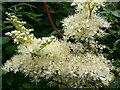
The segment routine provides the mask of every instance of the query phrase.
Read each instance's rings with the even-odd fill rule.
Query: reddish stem
[[[48,80],[52,81],[61,85],[63,85],[67,86],[67,85],[61,82],[56,81],[49,78]]]
[[[90,43],[88,38],[88,49],[90,52]]]
[[[44,5],[46,9],[50,22],[57,33],[63,38],[63,35],[58,31],[53,22],[48,9],[47,5],[46,0],[44,0]]]

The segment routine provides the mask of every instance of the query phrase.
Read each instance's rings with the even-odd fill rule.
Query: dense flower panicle
[[[75,4],[76,6],[77,4],[76,11],[77,9],[76,14],[68,16],[67,18],[63,19],[63,21],[61,21],[63,24],[64,32],[66,33],[64,33],[69,40],[70,36],[72,38],[84,40],[88,40],[86,39],[91,38],[93,39],[94,37],[92,36],[97,35],[101,37],[105,35],[106,34],[102,29],[101,31],[100,27],[106,27],[106,28],[110,27],[110,23],[109,23],[101,17],[98,14],[97,16],[95,12],[97,8],[97,6],[96,8],[97,4],[99,5],[103,4],[100,2],[101,3],[95,2],[93,1],[95,0],[87,0],[85,1],[92,1],[90,2],[78,2],[82,0],[74,0]]]
[[[90,16],[90,9],[88,6],[89,4],[91,8],[102,4],[102,2],[100,3],[95,2],[95,0],[84,0],[87,1],[92,1],[90,2],[76,2],[79,1],[83,1],[81,0],[74,0],[74,4],[73,2],[72,5],[77,5],[76,10],[77,14],[72,15],[67,18],[63,19],[63,24],[65,33],[64,40],[59,40],[55,37],[53,36],[49,37],[37,38],[32,34],[30,34],[31,29],[26,29],[23,25],[27,23],[23,22],[17,21],[17,17],[13,16],[12,17],[9,13],[5,13],[8,15],[9,19],[6,20],[8,20],[15,26],[17,30],[10,32],[6,33],[6,35],[11,36],[14,40],[14,42],[18,44],[19,42],[18,51],[19,55],[14,55],[11,59],[6,62],[2,68],[5,74],[6,73],[12,71],[15,73],[19,71],[32,78],[31,80],[36,80],[34,81],[39,82],[41,77],[47,79],[54,78],[52,79],[63,83],[70,87],[74,87],[74,88],[78,87],[89,86],[96,87],[102,84],[107,85],[114,79],[114,75],[110,71],[113,67],[111,62],[105,58],[102,54],[99,54],[98,49],[102,50],[107,46],[99,44],[98,46],[98,41],[95,41],[94,36],[95,35],[103,36],[106,33],[99,28],[100,26],[109,27],[109,23],[94,13]],[[67,39],[72,38],[76,39],[77,40],[73,43]],[[85,47],[86,42],[88,42],[89,40],[90,46],[90,50],[88,50],[88,46],[86,45]],[[78,42],[79,38],[86,41],[84,43]]]
[[[85,85],[89,85],[91,86],[97,84],[94,82],[101,81],[105,85],[107,85],[113,80],[114,76],[110,71],[111,66],[110,61],[105,58],[101,55],[97,56],[92,54],[87,53],[86,55],[82,55],[76,56],[69,54],[68,55],[66,58],[61,58],[55,57],[53,58],[47,55],[43,57],[39,57],[35,56],[33,61],[32,58],[30,55],[19,55],[13,56],[10,61],[7,61],[4,66],[3,69],[5,72],[13,71],[16,73],[18,70],[26,75],[30,74],[28,75],[33,78],[35,79],[33,80],[39,81],[40,76],[41,77],[50,78],[55,75],[57,76],[54,79],[61,82],[61,81],[71,87],[80,87]],[[91,85],[90,83],[91,81]]]

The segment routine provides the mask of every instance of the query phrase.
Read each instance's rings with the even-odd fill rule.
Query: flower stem
[[[50,22],[57,33],[63,38],[63,35],[58,31],[53,22],[48,9],[47,5],[46,0],[44,0],[44,5],[46,9]]]

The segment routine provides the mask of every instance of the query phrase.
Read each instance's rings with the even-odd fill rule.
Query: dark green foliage
[[[11,25],[9,21],[6,21],[7,15],[6,17],[5,12],[8,12],[18,17],[18,20],[26,21],[28,23],[24,26],[27,28],[33,28],[35,32],[31,32],[37,37],[48,36],[54,35],[58,37],[59,38],[61,38],[56,32],[51,25],[44,6],[43,2],[36,2],[34,3],[30,2],[18,3],[14,2],[10,2],[8,3],[2,3],[2,37],[0,37],[0,41],[2,38],[2,43],[0,43],[1,46],[2,44],[2,63],[5,63],[7,59],[8,60],[15,54],[17,54],[15,50],[17,50],[17,45],[13,43],[13,41],[11,37],[5,36],[5,33],[10,31],[15,30],[15,29],[12,24]],[[99,42],[108,46],[108,49],[105,49],[103,54],[109,59],[113,59],[116,61],[112,64],[115,65],[113,66],[120,67],[120,2],[117,2],[113,3],[106,3],[106,9],[104,10],[103,11],[101,7],[100,10],[98,12],[112,24],[110,29],[106,29],[108,34],[102,38],[95,36],[96,38]],[[32,90],[35,88],[50,88],[50,86],[48,84],[48,80],[41,79],[41,82],[37,83],[37,86],[35,82],[31,83],[29,79],[29,77],[25,77],[23,74],[19,73],[13,74],[15,73],[11,72],[4,75],[3,76],[3,89],[10,88],[8,89],[15,90],[20,90],[28,88]],[[46,4],[48,4],[48,8],[49,10],[54,23],[58,30],[63,34],[64,33],[64,29],[63,31],[62,28],[60,21],[62,21],[63,18],[66,17],[71,14],[75,14],[74,13],[73,7],[70,6],[70,3],[61,2],[50,2]],[[111,83],[109,87],[119,87],[120,89],[120,78],[118,78],[118,73],[115,71],[112,72],[117,76],[116,80],[112,83]],[[61,88],[60,84],[54,83],[52,87],[53,88]],[[65,86],[63,86],[63,88],[68,88]]]
[[[111,28],[106,30],[108,31],[107,32],[108,34],[102,38],[97,39],[101,42],[101,43],[106,45],[108,48],[107,50],[104,50],[104,55],[109,59],[113,59],[116,60],[114,61],[119,63],[116,63],[117,64],[119,64],[119,65],[116,66],[118,66],[120,66],[120,64],[119,62],[120,60],[120,55],[119,57],[120,53],[120,33],[119,35],[120,31],[120,2],[114,2],[110,3],[110,2],[106,4],[106,9],[103,11],[99,13],[110,22],[111,22]],[[115,67],[116,65],[114,63]]]
[[[120,67],[120,2],[111,2],[113,3],[108,2],[107,4],[106,2],[106,9],[103,11],[101,12],[100,10],[100,15],[101,15],[110,22],[111,22],[111,28],[106,30],[108,31],[107,32],[108,34],[102,38],[97,38],[99,41],[100,42],[103,44],[105,44],[107,47],[107,49],[105,49],[103,54],[109,59],[114,59],[115,61],[114,60],[113,64],[115,67],[116,68]],[[112,71],[116,77],[114,81],[107,87],[106,88],[110,87],[111,88],[120,88],[120,79],[118,75],[118,71],[117,73],[116,70],[112,70]]]

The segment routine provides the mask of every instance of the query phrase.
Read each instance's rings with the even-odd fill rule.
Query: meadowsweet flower
[[[6,20],[9,20],[15,27],[18,30],[15,30],[15,31],[11,31],[11,33],[9,32],[6,33],[6,35],[11,36],[14,39],[14,43],[23,43],[26,42],[26,41],[29,42],[32,41],[32,39],[34,38],[34,35],[33,34],[30,34],[31,31],[33,31],[33,29],[30,29],[29,30],[25,28],[23,25],[25,25],[26,24],[26,22],[20,21],[17,20],[17,17],[13,16],[10,15],[7,11],[6,14],[9,18],[6,19]],[[10,19],[9,19],[10,18]]]
[[[62,21],[63,23],[65,34],[63,41],[58,39],[54,36],[48,37],[37,38],[32,34],[29,33],[34,30],[32,29],[26,29],[23,25],[27,23],[22,21],[17,21],[17,17],[13,16],[12,16],[8,13],[6,13],[9,18],[7,18],[15,27],[18,30],[11,31],[11,33],[7,31],[6,35],[11,36],[14,40],[15,43],[19,44],[17,48],[18,48],[18,51],[19,55],[14,55],[11,59],[6,62],[2,68],[5,74],[6,73],[11,71],[24,73],[27,76],[31,77],[33,82],[34,81],[39,82],[41,77],[47,79],[54,78],[52,79],[63,83],[70,87],[76,88],[80,88],[84,86],[92,86],[97,87],[97,86],[102,84],[107,85],[114,79],[114,75],[110,71],[113,66],[112,65],[110,61],[105,58],[102,54],[98,52],[99,49],[102,50],[107,47],[104,45],[98,44],[98,41],[95,41],[94,36],[94,35],[98,34],[100,36],[104,36],[104,31],[99,28],[101,26],[105,27],[109,27],[110,23],[109,23],[101,17],[95,14],[97,7],[95,7],[100,5],[104,6],[103,0],[99,3],[94,0],[85,0],[83,1],[85,2],[78,2],[83,0],[78,0],[74,0],[72,4],[73,6],[77,5],[76,8],[76,14],[69,16]],[[90,50],[88,50],[88,45],[87,47],[86,42],[90,42]],[[73,43],[68,40],[71,38],[75,39],[75,42]],[[79,39],[85,41],[84,43],[78,42]],[[93,10],[93,12],[90,11]]]
[[[103,2],[106,0],[100,0],[102,1],[98,0],[101,2],[96,2],[96,0],[74,0],[72,4],[73,5],[77,5],[75,9],[76,13],[77,14],[71,15],[69,16],[64,19],[62,20],[64,21],[60,21],[63,23],[63,26],[66,37],[71,38],[86,40],[86,39],[91,38],[95,35],[97,34],[97,35],[101,37],[105,35],[105,32],[98,27],[106,27],[106,28],[110,27],[110,23],[109,23],[101,17],[94,12],[97,10],[97,6],[105,4]]]

